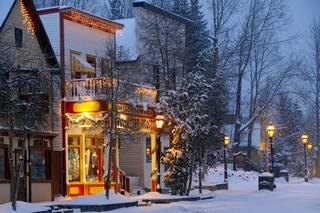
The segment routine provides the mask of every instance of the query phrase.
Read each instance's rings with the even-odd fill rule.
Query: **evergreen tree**
[[[289,169],[290,173],[295,176],[304,176],[304,155],[303,146],[301,143],[300,137],[303,130],[301,125],[303,118],[303,114],[300,108],[297,103],[292,100],[287,94],[281,93],[277,101],[276,108],[276,117],[277,125],[279,130],[279,134],[276,138],[275,145],[275,163],[279,163]]]

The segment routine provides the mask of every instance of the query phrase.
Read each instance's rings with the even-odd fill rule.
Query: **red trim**
[[[65,76],[65,67],[64,50],[65,46],[64,45],[64,25],[63,14],[59,12],[60,32],[60,60],[61,80],[61,95],[62,101],[64,96],[64,92]],[[63,160],[62,177],[63,183],[62,181],[63,187],[63,195],[67,195],[67,190],[66,179],[67,181],[66,172],[66,163],[65,152],[66,154],[65,146],[66,148],[65,141],[65,106],[63,101],[62,102],[61,100],[61,112],[62,132],[62,149],[63,147],[62,156]]]
[[[40,15],[43,15],[52,13],[56,13],[59,12],[60,8],[61,7],[55,7],[53,8],[41,9],[36,12]]]

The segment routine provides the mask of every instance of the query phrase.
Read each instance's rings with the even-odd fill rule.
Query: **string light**
[[[31,18],[22,0],[20,0],[20,9],[23,19],[23,23],[26,24],[28,32],[32,34],[33,37],[35,33],[34,30],[35,29]]]
[[[97,29],[102,31],[114,33],[117,29],[117,27],[110,25],[112,24],[107,24],[99,20],[94,19],[75,11],[66,11],[68,12],[64,13],[64,18],[68,19],[69,20],[83,25]]]

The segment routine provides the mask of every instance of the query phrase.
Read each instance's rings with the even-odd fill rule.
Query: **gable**
[[[14,1],[10,9],[5,11],[1,7],[0,11],[3,12],[3,11],[8,13],[3,21],[2,26],[0,29],[0,36],[4,44],[13,46],[9,51],[15,51],[20,54],[23,52],[29,52],[40,59],[39,62],[44,63],[51,67],[57,67],[58,65],[57,61],[46,33],[32,1],[28,0],[8,0],[10,1]],[[16,48],[14,44],[15,44],[15,29],[17,28],[22,30],[22,38],[23,48]],[[33,64],[32,68],[33,67],[37,64]],[[31,57],[33,56],[29,55]]]

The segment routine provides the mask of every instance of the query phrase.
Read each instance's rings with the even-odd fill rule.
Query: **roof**
[[[0,31],[2,27],[8,16],[8,15],[10,12],[15,2],[15,0],[1,0],[0,3]]]
[[[123,25],[121,24],[97,15],[91,13],[87,11],[81,10],[74,7],[68,6],[54,6],[56,7],[51,7],[38,9],[39,16],[40,15],[41,15],[53,13],[62,12],[66,13],[71,11],[80,13],[97,21],[104,22],[102,23],[110,25],[113,27],[117,30],[119,30],[123,28]]]
[[[43,53],[46,57],[46,60],[49,66],[54,67],[58,67],[59,65],[46,32],[38,15],[35,6],[32,1],[28,0],[21,0],[21,1],[24,5],[34,25],[34,32],[40,46]],[[1,23],[0,32],[5,23],[15,4],[18,3],[18,0],[0,0],[0,25]]]
[[[166,16],[176,20],[184,24],[191,24],[195,23],[193,21],[189,19],[179,15],[171,12],[162,8],[155,6],[144,1],[134,1],[133,3],[133,7],[141,7],[151,11],[160,15]]]
[[[121,23],[124,27],[122,31],[118,31],[116,34],[116,41],[117,49],[122,55],[117,59],[120,61],[133,61],[137,59],[138,55],[137,56],[136,43],[136,33],[135,28],[136,30],[136,25],[135,18],[132,18],[128,19],[121,19],[115,20],[116,22]]]

